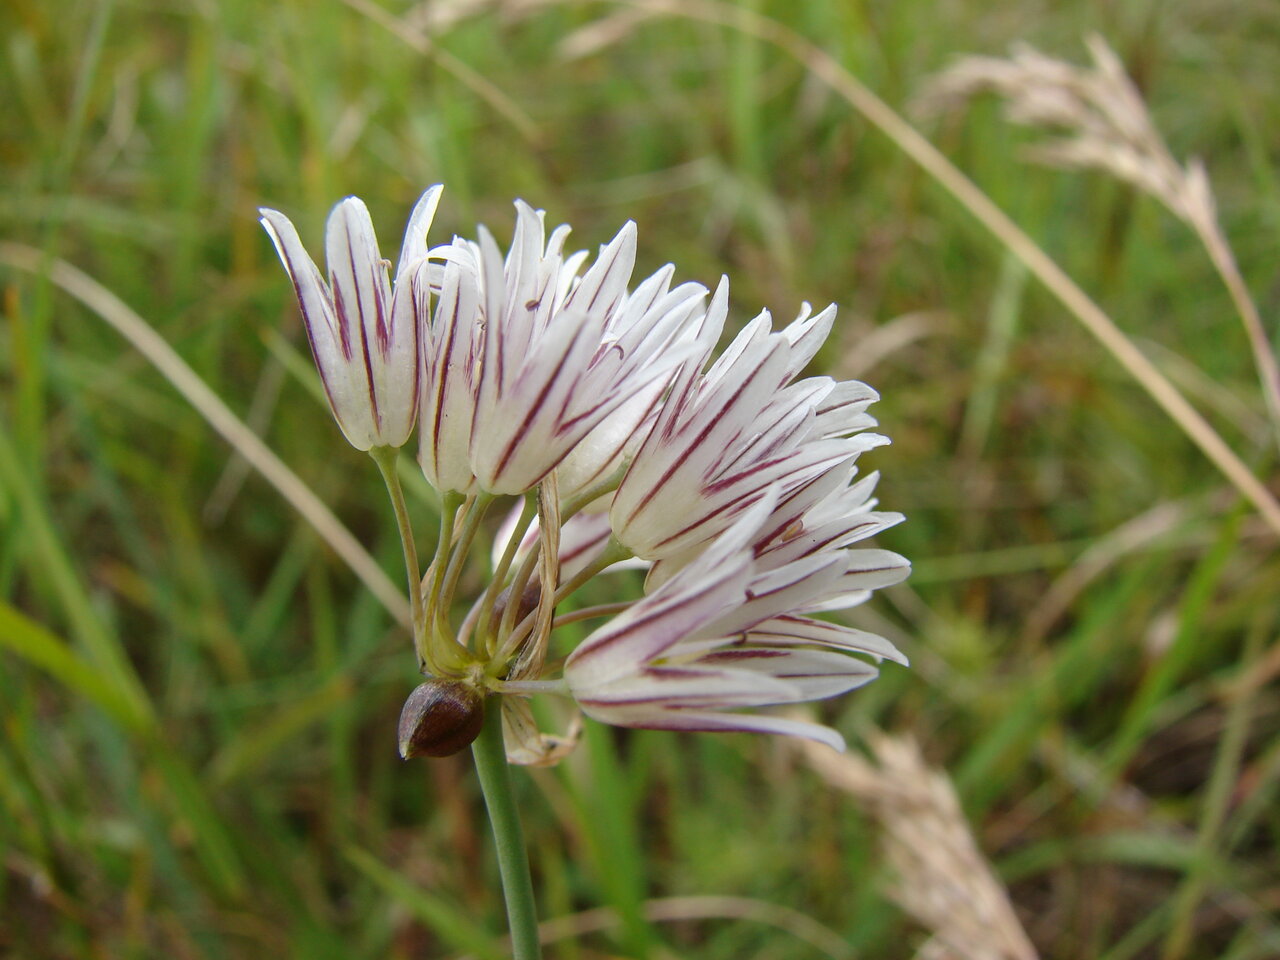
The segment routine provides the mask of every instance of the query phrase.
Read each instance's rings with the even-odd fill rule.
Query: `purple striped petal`
[[[698,639],[701,630],[717,616],[743,600],[752,571],[751,541],[775,505],[775,498],[770,494],[713,543],[681,576],[672,579],[586,638],[566,661],[565,676],[576,695],[608,681],[633,674],[683,640]]]
[[[422,194],[411,212],[405,233],[399,260],[397,264],[396,279],[397,284],[418,267],[428,254],[427,237],[437,211],[443,188],[441,184],[430,188]]]
[[[588,313],[597,313],[607,316],[616,308],[626,294],[627,285],[634,267],[637,241],[636,224],[629,220],[610,243],[602,249],[596,261],[583,278],[581,282],[567,297],[564,306]]]
[[[795,702],[802,697],[799,688],[766,672],[732,668],[724,669],[700,665],[649,666],[636,673],[596,685],[588,691],[576,695],[577,702],[589,715],[595,710],[662,707],[668,709],[716,710]]]
[[[641,708],[624,709],[604,707],[584,708],[584,712],[602,722],[634,728],[695,732],[741,732],[775,734],[813,740],[824,744],[838,751],[845,750],[844,739],[830,727],[766,714],[720,713],[708,711],[686,711],[667,709],[654,704]]]
[[[833,303],[816,315],[810,316],[811,306],[807,302],[802,305],[801,312],[793,322],[781,331],[791,346],[788,370],[788,378],[798,376],[813,358],[830,333],[836,314],[836,308]]]
[[[426,191],[411,217],[398,277],[406,277],[404,287],[394,294],[366,206],[358,198],[350,197],[337,204],[327,220],[325,242],[330,281],[326,284],[288,219],[276,211],[262,209],[262,221],[294,283],[312,349],[333,413],[349,442],[363,451],[375,446],[401,446],[407,441],[417,417],[421,384],[421,324],[417,299],[408,285],[409,267],[426,255],[426,235],[439,199],[440,187]]]
[[[749,642],[744,645],[736,645],[716,651],[698,659],[695,664],[700,667],[728,667],[735,670],[761,674],[783,682],[789,689],[785,699],[759,700],[749,705],[765,706],[825,699],[849,692],[874,680],[880,673],[875,666],[848,654],[827,650],[799,647],[770,647]]]
[[[477,336],[480,305],[478,285],[474,276],[461,260],[445,264],[441,290],[434,313],[430,348],[425,362],[426,372],[422,403],[419,462],[426,478],[437,489],[443,491],[469,492],[475,483],[468,458],[477,394],[476,370],[480,348]],[[428,296],[429,267],[423,266],[415,276],[420,304]]]
[[[895,646],[883,637],[848,626],[802,617],[788,615],[774,618],[754,626],[746,636],[747,642],[760,645],[815,644],[837,649],[867,654],[908,666],[910,661]]]

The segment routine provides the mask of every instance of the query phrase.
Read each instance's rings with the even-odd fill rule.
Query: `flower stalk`
[[[402,547],[408,581],[414,645],[420,669],[429,664],[426,625],[417,552],[411,523],[401,485],[396,472],[398,448],[378,446],[369,451],[382,476],[392,503]]]
[[[494,571],[493,577],[484,595],[477,620],[481,630],[486,651],[492,656],[496,649],[496,636],[490,625],[497,599],[507,582],[511,567],[523,538],[537,515],[537,500],[533,494],[526,494],[520,515]],[[508,603],[517,602],[517,597],[511,592]]]
[[[468,498],[465,505],[461,531],[453,539],[448,558],[437,558],[438,569],[444,569],[443,580],[435,597],[437,621],[446,618],[448,611],[452,606],[457,584],[485,513],[493,498],[489,495],[479,494]]]
[[[485,719],[480,735],[472,744],[472,752],[492,829],[506,906],[514,960],[539,960],[541,953],[538,936],[536,907],[528,858],[518,811],[513,792],[503,736],[501,696],[492,696],[486,704]]]

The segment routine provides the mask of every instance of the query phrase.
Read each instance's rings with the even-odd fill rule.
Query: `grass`
[[[895,445],[872,454],[885,504],[909,516],[883,543],[917,560],[920,575],[858,614],[902,639],[914,665],[822,710],[847,735],[880,728],[914,736],[952,778],[973,828],[1042,956],[1261,958],[1279,953],[1280,723],[1276,536],[1130,374],[924,172],[793,57],[741,29],[605,3],[397,7],[229,2],[185,5],[11,3],[0,16],[0,235],[77,267],[138,314],[349,530],[378,567],[399,584],[399,546],[375,469],[343,444],[319,397],[286,285],[254,211],[264,203],[287,211],[311,240],[335,198],[361,194],[389,239],[425,184],[447,183],[438,235],[485,221],[501,236],[521,195],[592,247],[635,218],[643,272],[671,259],[688,279],[732,278],[738,323],[765,305],[784,318],[804,300],[840,303],[841,324],[818,364],[838,376],[855,369],[884,395],[876,413]],[[461,760],[404,765],[395,756],[395,716],[415,677],[405,632],[318,534],[101,315],[45,272],[7,258],[0,276],[0,949],[14,958],[501,957],[502,910],[476,785]],[[865,957],[901,957],[930,934],[889,898],[876,819],[774,741],[746,737],[680,736],[589,727],[583,747],[559,769],[517,775],[544,917],[610,907],[598,929],[558,941],[552,957],[820,957],[827,940],[748,900],[794,910]],[[1274,255],[1280,224],[1273,131],[1280,94],[1275,14],[1264,4],[1057,6],[787,4],[758,0],[741,6],[787,23],[899,110],[960,53],[1000,54],[1018,38],[1079,63],[1085,32],[1102,32],[1127,62],[1175,155],[1205,160],[1226,234],[1265,323],[1276,312]],[[1213,264],[1191,232],[1157,203],[1102,174],[1045,170],[1025,162],[1032,135],[982,101],[920,129],[1088,293],[1275,496],[1277,457],[1248,341]],[[567,59],[560,45],[608,16],[612,42]],[[406,476],[411,511],[430,516],[430,497]],[[682,913],[661,898],[732,897]],[[861,352],[914,329],[864,371]],[[456,8],[456,23],[412,19]]]

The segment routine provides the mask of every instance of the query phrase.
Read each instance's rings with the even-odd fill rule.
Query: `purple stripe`
[[[307,307],[302,288],[296,276],[295,268],[286,248],[282,246],[281,250],[286,261],[287,269],[307,332],[309,341],[312,347],[313,356],[316,360],[318,369],[321,366],[315,346],[315,336],[313,330],[313,322]],[[316,282],[322,284],[321,289],[323,294],[323,283],[317,272],[315,278]],[[320,370],[323,378],[323,369]]]
[[[699,658],[698,663],[714,663],[761,659],[767,659],[779,657],[785,657],[791,654],[787,651],[774,651],[754,649],[731,650],[717,651]]]
[[[745,509],[760,499],[764,490],[771,484],[767,483],[750,489],[739,496],[726,502],[711,512],[703,514],[699,519],[685,526],[654,544],[651,549],[658,549],[695,531],[709,523],[723,514],[736,508]]]
[[[556,430],[557,435],[562,437],[569,434],[584,421],[596,416],[602,409],[606,412],[598,417],[601,421],[635,394],[620,394],[615,383],[612,390],[604,393],[604,399],[572,418],[565,420],[570,399],[573,399],[571,393],[566,397],[566,401],[561,409]],[[591,424],[587,432],[592,428],[597,424]],[[646,384],[638,389],[643,389]]]
[[[606,635],[593,642],[589,639],[569,656],[565,666],[569,667],[617,644],[631,639],[636,632],[655,622],[671,616],[701,600],[709,594],[722,588],[725,579],[721,578],[704,584],[701,589],[677,599],[665,601],[653,611],[639,615],[611,636]],[[663,649],[672,644],[666,644]]]
[[[288,244],[281,242],[277,246],[286,264],[287,271],[290,277],[309,338],[312,342],[313,354],[316,358],[318,367],[320,367],[319,359],[315,352],[314,342],[313,323],[298,276],[298,270],[289,252]],[[330,292],[314,263],[310,262],[312,278],[322,299]],[[342,343],[344,356],[349,360],[350,354],[345,343]],[[343,328],[339,317],[339,330]]]
[[[285,263],[295,294],[307,333],[310,349],[331,409],[342,426],[342,418],[337,406],[329,378],[329,373],[317,347],[313,320],[307,306],[295,263],[289,253],[288,244],[280,242],[277,247]],[[329,291],[314,263],[310,262],[313,283],[322,299],[327,295]],[[273,232],[276,227],[272,224]]]
[[[385,280],[385,273],[380,279],[378,271],[383,269],[379,263],[373,263],[371,267],[371,279],[373,283],[377,326],[376,331],[378,347],[384,360],[388,357],[391,337],[386,314],[387,306],[383,293],[383,285],[378,281]]]
[[[367,334],[367,328],[364,322],[364,305],[359,301],[358,278],[350,228],[345,216],[342,221],[347,235],[348,260],[352,273],[352,282],[357,285],[357,302],[359,311],[361,344],[369,398],[376,428],[380,433],[382,426],[382,421],[373,374]],[[335,292],[340,290],[340,285],[335,282],[334,286]]]
[[[862,567],[847,570],[842,578],[855,578],[862,575],[887,572],[893,570],[902,570],[910,564],[904,563],[878,567]]]
[[[627,523],[631,522],[658,494],[694,451],[719,424],[725,415],[724,411],[730,409],[759,377],[773,353],[771,352],[764,356],[751,375],[742,382],[725,404],[721,405],[721,416],[712,418],[705,428],[690,442],[686,442],[684,449],[671,465],[629,513]]]
[[[772,529],[767,532],[762,532],[758,537],[758,543],[766,545],[781,535],[797,522],[801,523],[801,529],[793,536],[798,537],[804,532],[803,519],[805,513],[816,506],[816,502],[805,506],[798,512],[794,512],[794,504],[796,500],[824,479],[825,474],[821,474],[805,482],[780,502],[775,512],[778,521]]]
[[[759,496],[763,490],[775,484],[785,484],[788,478],[784,476],[767,480],[756,486],[752,487],[708,513],[704,513],[701,518],[686,526],[655,544],[654,549],[661,547],[695,530],[736,507],[749,505],[742,502],[750,498]],[[756,466],[735,476],[704,486],[699,492],[700,494],[713,493],[727,488],[747,477],[783,463],[797,454],[795,450],[786,455]],[[814,464],[810,464],[797,468],[797,472],[820,466],[823,460]],[[759,539],[755,542],[765,543],[765,539]]]
[[[850,527],[841,529],[829,536],[813,542],[800,552],[799,556],[794,559],[812,555],[838,540],[862,527],[874,526],[874,523],[861,523]],[[778,545],[771,550],[765,550],[764,555],[779,550],[793,543],[803,535],[803,530],[797,536],[789,539]]]
[[[412,323],[413,353],[414,359],[412,381],[412,399],[411,416],[416,418],[419,413],[419,405],[421,393],[421,379],[425,361],[425,357],[421,342],[423,321],[418,315],[416,300],[412,286],[406,281],[406,292],[409,298]]]
[[[341,287],[335,280],[332,286],[332,292],[335,314],[338,326],[338,340],[344,359],[349,362],[353,359],[350,342],[347,318],[347,311]]]
[[[520,445],[529,426],[538,416],[547,396],[559,380],[565,368],[565,359],[570,356],[584,331],[585,325],[579,328],[563,350],[553,376],[546,382],[527,412],[523,421],[504,451],[494,472],[495,479],[505,470]]]
[[[456,337],[461,300],[460,289],[455,289],[453,298],[451,319],[447,326],[447,340],[444,350],[437,354],[441,364],[440,374],[436,379],[436,392],[435,408],[432,429],[432,454],[436,473],[439,473],[439,443],[442,424],[444,401],[447,390],[447,381],[449,377],[453,347]]]

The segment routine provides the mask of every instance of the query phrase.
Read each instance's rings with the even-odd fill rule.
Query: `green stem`
[[[465,498],[458,493],[446,492],[441,494],[441,508],[438,540],[434,556],[426,575],[431,582],[426,601],[426,614],[431,623],[435,622],[439,596],[448,563],[452,552],[453,534],[456,515]]]
[[[481,493],[470,498],[467,504],[461,531],[451,547],[452,553],[437,597],[438,611],[447,611],[452,605],[455,590],[485,511],[493,499],[492,495]]]
[[[433,675],[442,676],[447,674],[457,676],[474,660],[458,642],[449,629],[448,614],[452,599],[452,585],[446,590],[446,570],[454,567],[456,545],[453,537],[457,513],[468,499],[456,492],[442,492],[439,537],[434,557],[424,580],[430,581],[424,605],[424,642],[427,655],[427,665]]]
[[[586,607],[557,616],[553,622],[553,629],[569,624],[599,617],[616,615],[630,608],[637,601],[633,600],[629,600]]]
[[[519,638],[513,640],[511,635],[516,623],[521,598],[540,560],[541,545],[539,542],[525,557],[512,580],[509,595],[511,600],[505,609],[497,636],[504,638],[497,660],[504,663],[515,651]]]
[[[554,602],[558,604],[567,598],[583,585],[614,564],[631,558],[635,555],[626,547],[611,536],[604,550],[599,557],[569,580],[559,585]]]
[[[486,715],[481,734],[471,746],[494,837],[513,948],[513,960],[538,960],[541,956],[535,903],[529,864],[517,807],[514,799],[503,739],[501,696],[491,696],[485,704]]]
[[[558,587],[554,600],[555,606],[559,604],[592,578],[613,564],[633,557],[632,552],[611,536],[605,549],[597,559],[570,579]],[[529,634],[535,622],[536,611],[529,614],[511,630],[504,641],[502,656],[509,656]]]
[[[628,463],[620,467],[613,473],[600,482],[575,496],[565,500],[561,507],[561,521],[564,522],[601,497],[618,489],[629,467]]]
[[[410,596],[414,646],[421,667],[427,663],[426,628],[417,550],[406,503],[396,470],[398,448],[384,446],[372,448],[369,453],[381,472],[392,502],[403,550]]]
[[[495,571],[484,597],[477,621],[484,637],[486,652],[492,656],[496,645],[490,623],[497,598],[505,582],[516,553],[537,512],[536,498],[527,494],[521,514]],[[509,603],[518,605],[518,598],[513,591],[509,596]]]
[[[499,695],[529,696],[539,694],[551,694],[565,696],[572,696],[567,680],[562,678],[553,680],[502,680],[494,679],[489,682],[489,688]]]

